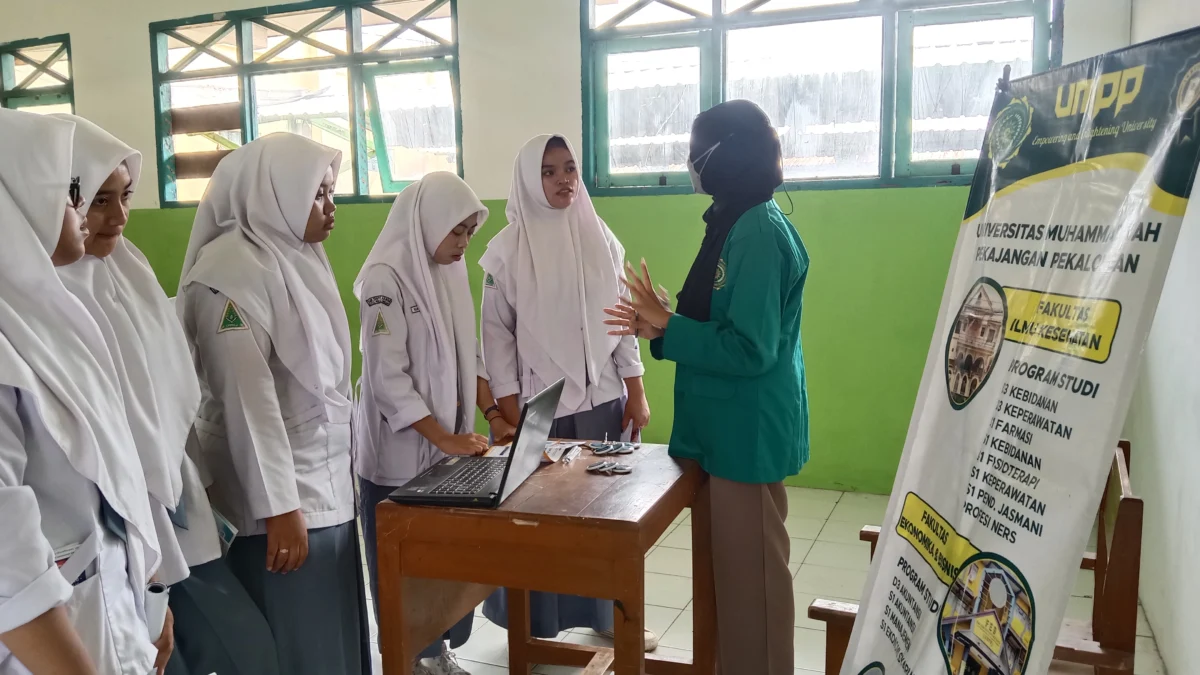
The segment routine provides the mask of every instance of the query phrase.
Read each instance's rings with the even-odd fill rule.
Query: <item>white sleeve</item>
[[[159,542],[162,556],[160,565],[156,574],[158,581],[169,586],[176,584],[188,578],[190,572],[183,552],[180,545],[175,527],[167,508],[150,495],[150,503],[155,531]]]
[[[431,415],[427,404],[416,390],[410,371],[412,360],[408,352],[406,307],[398,285],[392,280],[383,279],[378,272],[367,272],[362,289],[362,296],[366,299],[360,303],[361,339],[363,358],[363,375],[370,381],[375,405],[394,433],[398,432]]]
[[[485,276],[481,313],[481,342],[492,394],[497,399],[520,394],[520,387],[516,330],[516,310],[507,298],[501,285],[493,274],[489,273]]]
[[[619,377],[625,379],[644,375],[645,369],[640,356],[640,347],[636,336],[622,336],[613,352],[612,358]],[[627,287],[620,281],[624,276],[625,249],[605,223],[605,230],[618,282],[618,292],[623,297],[628,297]]]
[[[220,293],[215,294],[198,283],[188,289],[195,301],[195,345],[203,365],[209,391],[221,402],[233,465],[245,492],[250,518],[259,520],[291,512],[300,508],[293,456],[268,359],[273,350],[269,336],[261,326]],[[230,306],[237,312],[237,321],[225,323]]]
[[[486,364],[483,356],[482,345],[480,341],[476,339],[477,355],[477,377],[481,378],[485,380],[490,380],[486,368]]]
[[[5,542],[0,548],[0,634],[19,628],[48,611],[65,603],[72,595],[72,586],[63,578],[55,564],[53,549],[42,532],[40,508],[32,488],[23,484],[27,456],[25,432],[18,410],[20,399],[16,388],[0,387],[0,515],[0,541]]]

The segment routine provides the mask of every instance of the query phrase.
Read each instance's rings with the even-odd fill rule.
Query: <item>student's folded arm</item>
[[[293,455],[269,362],[272,346],[269,335],[259,323],[241,311],[240,316],[245,327],[222,330],[227,299],[220,294],[201,300],[195,343],[205,366],[209,389],[222,403],[227,436],[235,470],[244,489],[251,518],[264,519],[292,512],[300,508]]]
[[[497,283],[485,283],[482,300],[481,317],[481,341],[490,387],[493,395],[497,400],[520,394],[516,329],[516,311]]]
[[[715,375],[738,377],[755,377],[768,371],[777,361],[781,326],[781,279],[783,258],[776,242],[767,234],[754,233],[739,240],[727,264],[727,279],[732,295],[727,316],[719,321],[699,322],[675,313],[670,319],[661,342],[663,358]]]
[[[72,586],[63,578],[55,564],[53,548],[42,533],[39,505],[32,488],[23,484],[27,459],[24,430],[17,410],[18,396],[15,389],[0,386],[0,515],[0,541],[5,542],[0,548],[0,636],[26,625],[67,601],[72,594]]]
[[[396,284],[374,283],[369,274],[362,295],[370,299],[363,303],[360,310],[362,326],[361,338],[364,375],[370,379],[375,404],[393,432],[398,432],[431,415],[427,404],[416,390],[410,371],[413,363],[408,352],[405,303]]]

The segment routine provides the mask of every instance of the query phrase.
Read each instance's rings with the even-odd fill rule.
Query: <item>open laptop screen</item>
[[[503,486],[500,504],[506,499],[530,477],[539,467],[559,403],[565,380],[560,380],[533,397],[527,402],[518,432],[511,451],[511,460]]]

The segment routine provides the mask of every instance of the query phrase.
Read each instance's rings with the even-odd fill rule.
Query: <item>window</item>
[[[998,80],[1008,65],[1014,79],[1050,66],[1052,22],[1060,21],[1059,0],[583,0],[584,26],[585,172],[589,185],[600,190],[690,192],[686,166],[691,121],[697,113],[723,100],[749,99],[766,110],[781,137],[785,181],[822,187],[854,187],[969,183],[982,143]]]
[[[159,146],[160,198],[164,204],[198,202],[219,159],[247,141],[277,131],[293,132],[343,151],[337,194],[353,197],[380,197],[397,191],[432,170],[461,171],[461,125],[458,95],[456,0],[343,0],[323,5],[312,2],[239,12],[151,24]]]
[[[69,36],[61,35],[47,38],[0,44],[0,107],[39,113],[74,113],[71,52]]]

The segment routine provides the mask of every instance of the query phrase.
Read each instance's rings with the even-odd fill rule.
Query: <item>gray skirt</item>
[[[174,617],[175,650],[167,669],[168,675],[280,675],[274,638],[262,613],[230,570],[223,558],[190,568],[190,577],[172,587],[169,604]]]
[[[288,675],[368,675],[371,671],[371,648],[363,585],[363,577],[355,521],[335,526],[309,530],[309,556],[301,568],[286,575],[268,572],[266,566],[267,536],[261,535],[236,539],[229,552],[229,565],[264,616],[274,635],[280,670]]]
[[[591,628],[596,631],[611,630],[614,622],[613,601],[534,591],[530,595],[531,636],[541,638],[553,638],[563,631],[573,628]],[[588,410],[555,420],[550,433],[553,438],[580,440],[602,440],[606,437],[611,440],[619,440],[623,430],[621,424],[624,414],[625,399],[623,397]],[[508,616],[506,590],[501,588],[485,601],[484,614],[492,622],[506,628]]]

